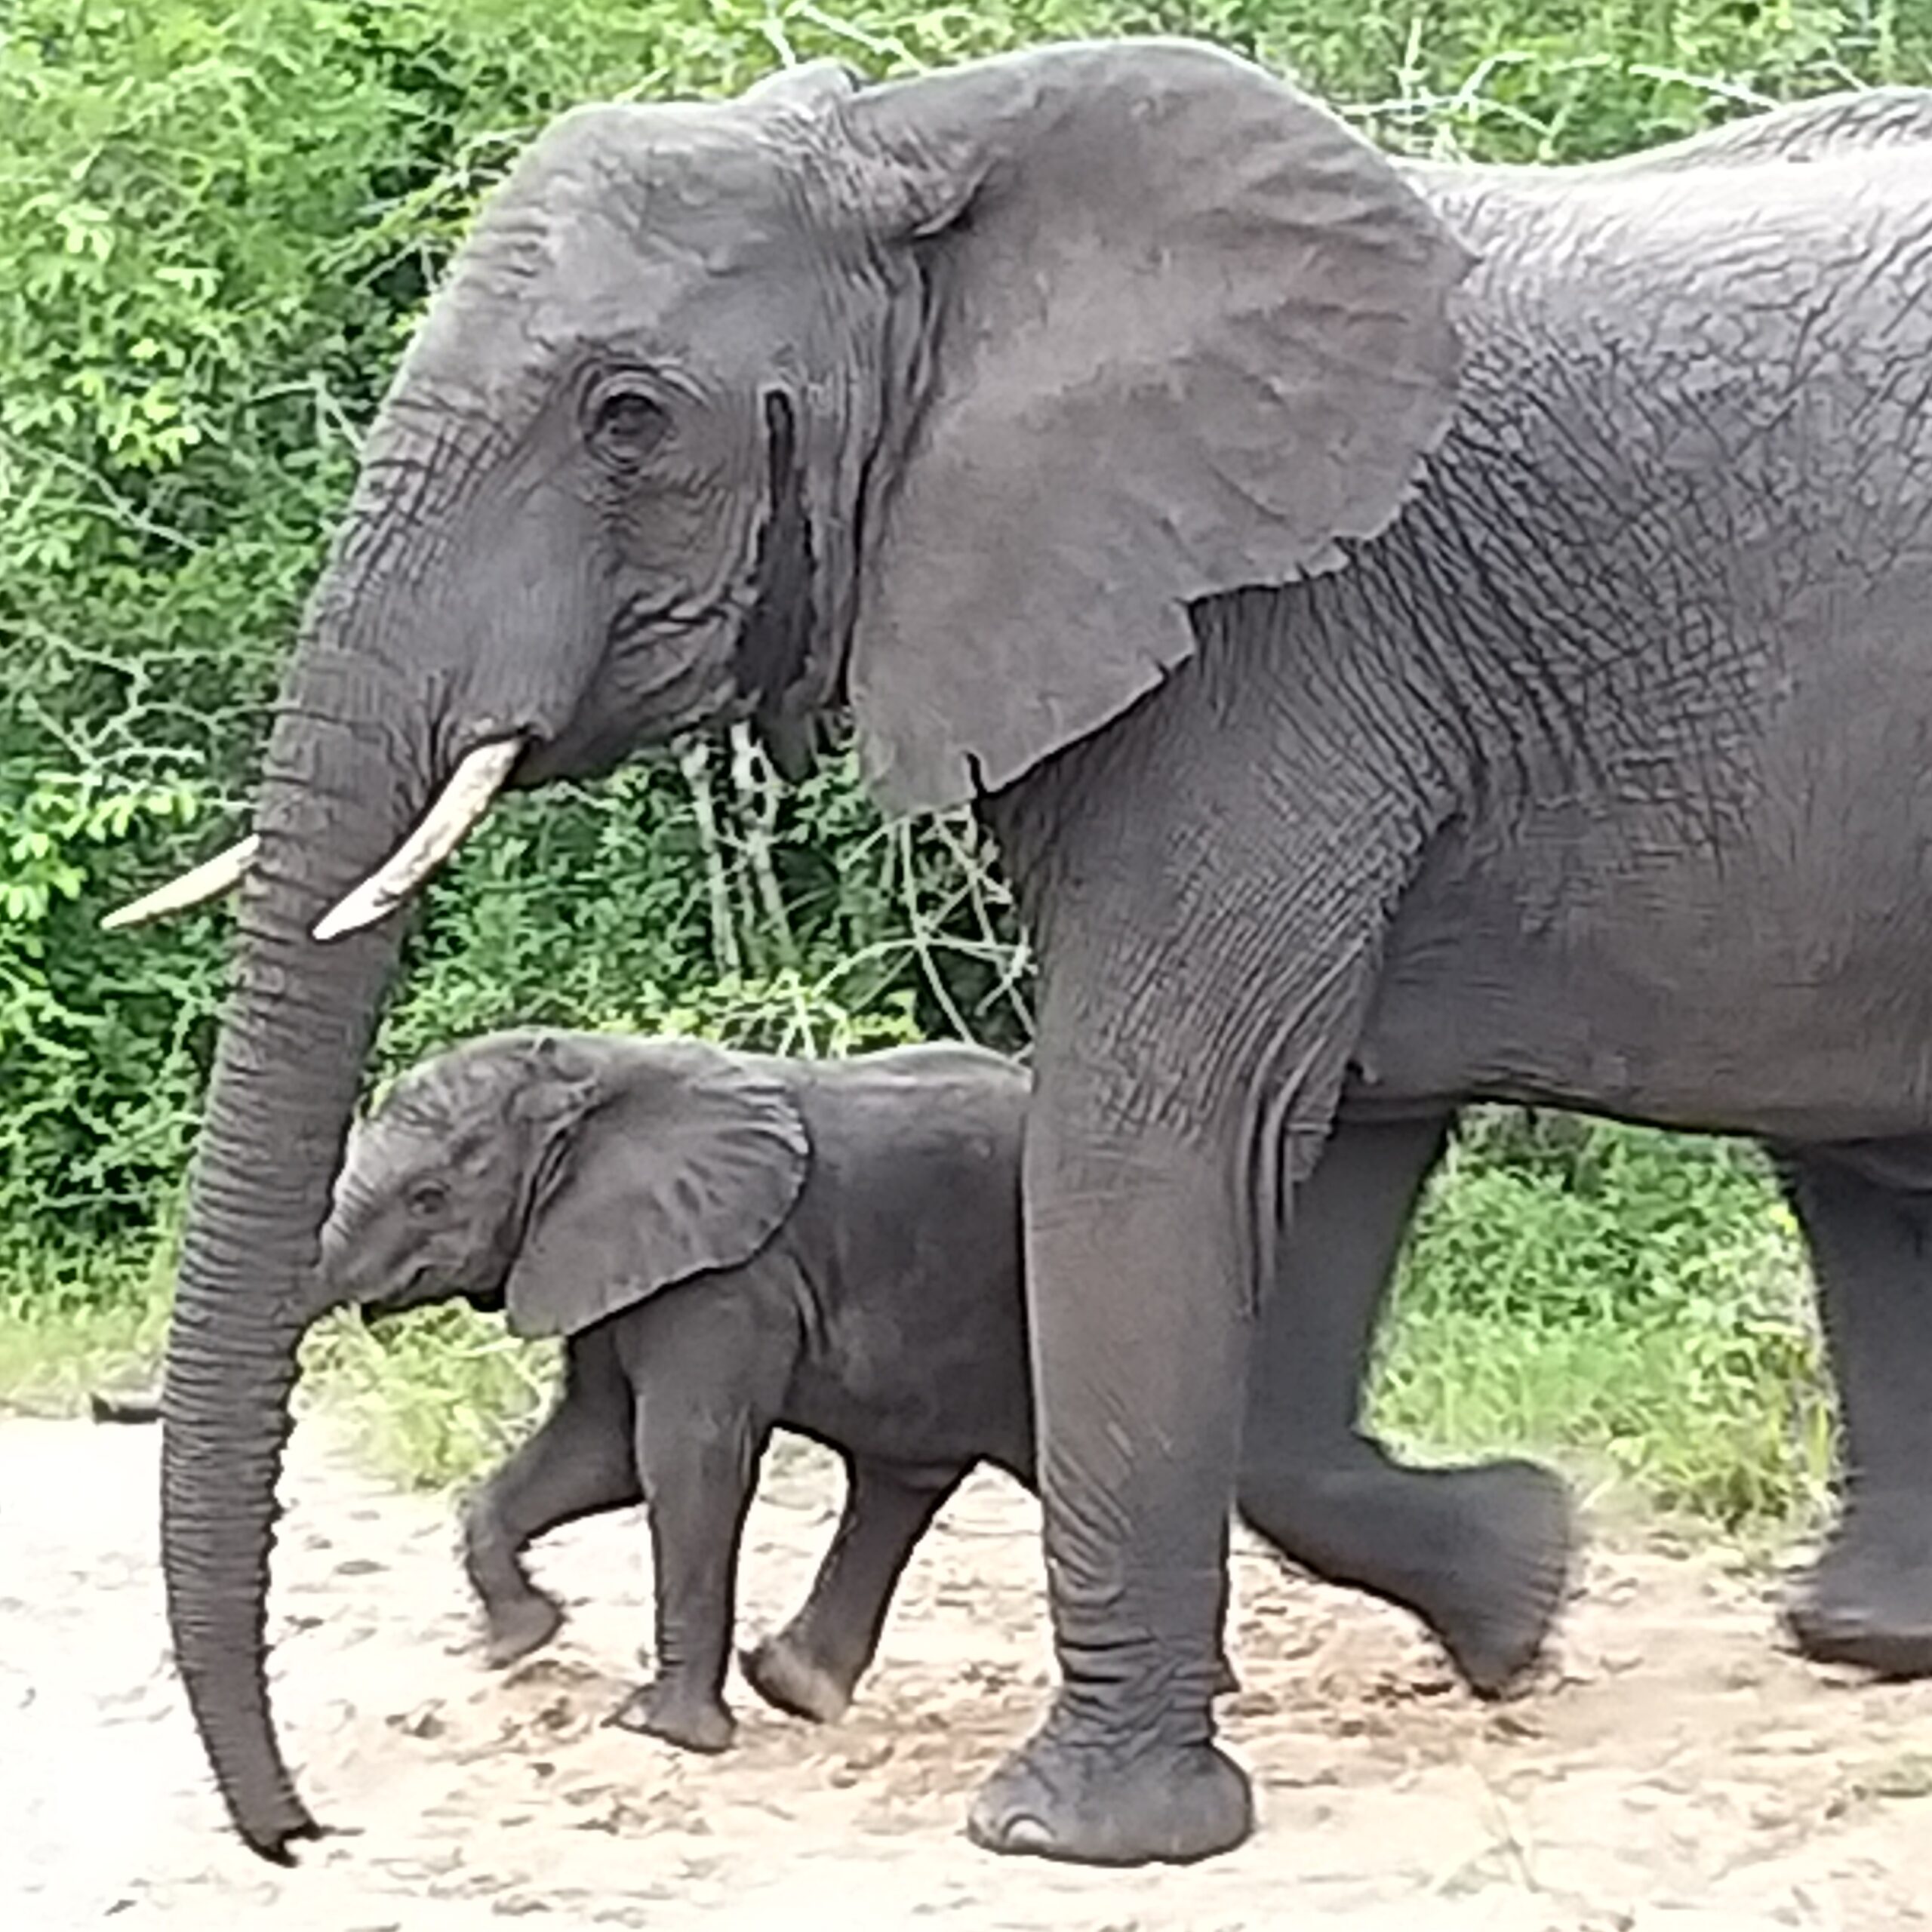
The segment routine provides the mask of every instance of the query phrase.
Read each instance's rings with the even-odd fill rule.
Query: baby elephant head
[[[810,1160],[808,1135],[791,1093],[773,1068],[699,1041],[522,1031],[484,1036],[418,1064],[352,1134],[321,1239],[322,1306],[353,1306],[375,1317],[460,1295],[483,1308],[506,1308],[512,1328],[525,1336],[570,1335],[679,1281],[749,1260],[781,1226],[803,1186]]]

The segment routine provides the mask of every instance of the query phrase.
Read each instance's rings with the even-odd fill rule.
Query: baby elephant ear
[[[580,1103],[549,1105],[540,1081],[530,1106],[534,1188],[522,1241],[506,1287],[509,1325],[525,1337],[571,1335],[679,1281],[749,1261],[783,1225],[808,1173],[811,1148],[805,1126],[789,1088],[770,1070],[700,1041],[611,1042],[608,1058],[596,1057],[595,1078],[574,1082]]]
[[[1451,418],[1460,374],[1451,300],[1471,260],[1426,202],[1369,143],[1313,100],[1235,57],[1185,42],[1128,42],[1044,48],[861,91],[837,110],[879,247],[913,253],[930,291],[931,379],[868,549],[848,673],[868,781],[889,808],[945,807],[1001,786],[1123,712],[1195,651],[1190,605],[1218,592],[1287,583],[1339,565],[1346,540],[1374,537],[1394,518]]]

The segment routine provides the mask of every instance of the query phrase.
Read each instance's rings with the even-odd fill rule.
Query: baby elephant
[[[506,1313],[517,1333],[567,1338],[562,1390],[541,1428],[481,1487],[465,1516],[466,1566],[485,1611],[491,1660],[511,1662],[552,1636],[562,1613],[526,1574],[520,1555],[534,1538],[570,1521],[642,1501],[648,1506],[657,1582],[656,1680],[627,1699],[613,1721],[698,1751],[725,1749],[734,1725],[723,1699],[739,1543],[768,1432],[780,1423],[840,1451],[849,1481],[842,1519],[803,1608],[743,1660],[750,1682],[780,1709],[824,1721],[841,1715],[873,1655],[897,1576],[934,1513],[977,1462],[989,1461],[1031,1486],[1035,1457],[1020,1258],[1020,1150],[1029,1081],[1017,1066],[980,1048],[930,1044],[822,1063],[728,1052],[698,1041],[530,1031],[481,1037],[415,1067],[352,1137],[322,1247],[328,1300],[380,1315],[456,1294]]]

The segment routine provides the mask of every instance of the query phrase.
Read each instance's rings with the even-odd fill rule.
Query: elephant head
[[[635,1041],[520,1032],[481,1036],[417,1066],[352,1134],[321,1243],[318,1304],[382,1316],[454,1296],[506,1310],[512,1329],[527,1337],[568,1336],[682,1281],[749,1261],[784,1224],[803,1187],[811,1160],[807,1128],[783,1082],[714,1046],[688,1040]]]
[[[236,982],[221,1032],[180,1269],[166,1395],[162,1544],[174,1651],[224,1798],[247,1841],[271,1857],[315,1829],[283,1763],[267,1703],[263,1615],[275,1485],[318,1241],[401,920],[387,916],[480,815],[495,786],[598,771],[638,746],[706,721],[749,718],[792,751],[822,706],[850,706],[870,780],[890,806],[943,806],[1006,785],[1136,703],[1195,648],[1189,605],[1206,594],[1324,571],[1393,518],[1451,411],[1458,361],[1450,306],[1466,255],[1385,161],[1330,113],[1238,60],[1184,42],[1063,45],[871,88],[829,65],[791,71],[725,104],[586,107],[553,124],[492,196],[401,364],[367,441],[358,487],[305,616],[264,758],[242,904]]]

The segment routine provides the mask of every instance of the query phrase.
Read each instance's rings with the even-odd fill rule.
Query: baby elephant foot
[[[1786,1605],[1784,1623],[1801,1653],[1815,1661],[1850,1665],[1887,1678],[1902,1680],[1932,1676],[1932,1500],[1907,1495],[1863,1498],[1852,1504],[1815,1567],[1796,1582]]]
[[[851,1700],[851,1684],[813,1655],[808,1646],[788,1629],[764,1640],[740,1656],[740,1666],[751,1687],[769,1704],[787,1714],[820,1724],[835,1724],[847,1711]]]
[[[1033,1740],[1004,1763],[982,1789],[971,1814],[967,1833],[974,1843],[990,1851],[1100,1866],[1192,1862],[1232,1849],[1251,1835],[1254,1821],[1251,1786],[1246,1774],[1212,1743],[1122,1749],[1080,1738],[1063,1714],[1057,1711]]]
[[[661,1677],[632,1692],[605,1720],[607,1724],[658,1738],[679,1748],[704,1755],[716,1755],[730,1749],[735,1736],[735,1724],[727,1707],[715,1694],[691,1690]]]
[[[545,1592],[533,1590],[528,1595],[486,1605],[486,1661],[493,1668],[503,1669],[518,1661],[551,1641],[565,1621],[562,1607]]]

